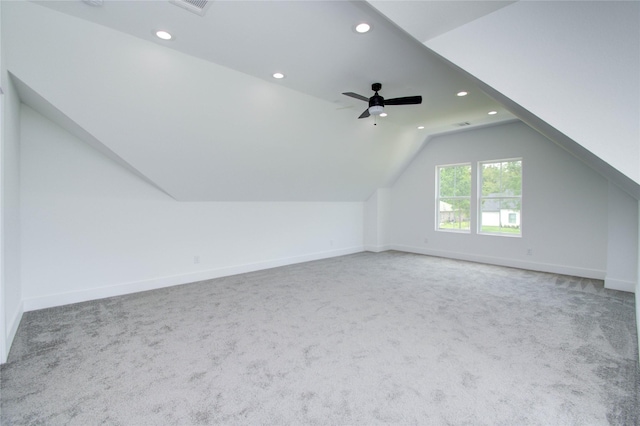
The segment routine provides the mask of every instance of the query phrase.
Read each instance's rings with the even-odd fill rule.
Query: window
[[[479,232],[483,233],[507,235],[521,235],[522,174],[522,160],[518,159],[486,162],[479,163],[480,184],[479,199],[480,212],[479,219]]]
[[[438,166],[436,170],[437,174],[437,198],[436,202],[437,210],[437,229],[440,230],[470,232],[471,182],[471,164],[462,164],[460,165]]]

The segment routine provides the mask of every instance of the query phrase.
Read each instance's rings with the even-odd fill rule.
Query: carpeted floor
[[[640,381],[633,295],[604,289],[599,281],[395,252],[357,254],[114,298],[25,313],[7,363],[1,369],[2,425],[68,425],[328,424],[531,425],[638,425]]]

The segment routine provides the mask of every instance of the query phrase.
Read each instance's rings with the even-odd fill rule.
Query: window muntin
[[[522,179],[522,159],[517,159],[483,162],[479,163],[479,179],[480,183],[479,200],[479,216],[478,233],[489,234],[521,236]]]
[[[436,207],[437,211],[436,220],[436,229],[444,231],[470,232],[471,202],[471,164],[459,164],[457,165],[437,166],[436,170],[437,174],[437,194]]]

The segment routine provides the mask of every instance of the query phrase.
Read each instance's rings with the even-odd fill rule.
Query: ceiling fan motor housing
[[[384,98],[381,96],[376,94],[369,99],[369,107],[378,106],[384,107]]]
[[[385,106],[385,99],[377,93],[382,87],[381,83],[373,83],[371,87],[375,94],[370,98],[351,92],[343,92],[344,95],[363,101],[368,101],[369,107],[358,117],[359,119],[368,117],[372,115],[375,116],[382,114]],[[403,97],[388,99],[387,101],[389,105],[405,105],[420,104],[422,101],[422,96],[409,96],[407,97]]]
[[[377,93],[382,88],[380,83],[372,83],[372,90],[376,93],[369,100],[369,113],[372,115],[379,115],[383,112],[384,108],[384,98]]]

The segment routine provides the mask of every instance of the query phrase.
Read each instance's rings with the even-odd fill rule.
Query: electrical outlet
[[[530,256],[533,255],[533,250],[530,248],[528,248],[526,254]]]
[[[197,255],[193,257],[193,263],[195,264],[199,264],[200,262],[200,256],[197,256]]]

